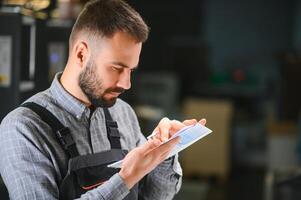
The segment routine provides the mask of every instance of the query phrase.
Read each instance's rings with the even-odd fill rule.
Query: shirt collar
[[[68,112],[75,116],[79,120],[82,116],[85,110],[89,110],[85,105],[69,93],[64,89],[59,80],[60,80],[62,73],[63,72],[60,72],[56,74],[54,79],[50,87],[50,90],[57,102],[63,108]]]

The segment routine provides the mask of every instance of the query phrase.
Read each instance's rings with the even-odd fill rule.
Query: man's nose
[[[127,72],[125,72],[121,74],[120,78],[117,84],[117,87],[123,88],[123,89],[127,90],[131,88],[131,71]]]

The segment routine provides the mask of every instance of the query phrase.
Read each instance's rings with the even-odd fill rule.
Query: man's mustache
[[[124,90],[126,89],[120,88],[119,87],[117,88],[108,89],[107,92],[111,92],[120,93],[120,94],[126,91]]]

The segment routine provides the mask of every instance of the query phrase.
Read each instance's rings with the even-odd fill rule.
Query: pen
[[[185,130],[190,127],[195,126],[196,125],[189,125],[187,126],[186,126],[179,130],[178,133],[179,133]],[[153,137],[157,134],[159,133],[157,132],[153,132],[151,135],[147,136],[147,140],[151,139]]]
[[[151,139],[151,138],[157,134],[159,132],[153,132],[151,135],[147,136],[147,140]]]

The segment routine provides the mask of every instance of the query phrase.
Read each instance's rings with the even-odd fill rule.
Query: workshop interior
[[[125,0],[140,13],[150,28],[149,38],[143,46],[138,69],[132,75],[132,88],[120,96],[133,107],[137,115],[144,136],[151,134],[156,125],[165,116],[171,119],[183,120],[188,118],[207,119],[207,125],[213,132],[178,154],[183,171],[183,185],[174,200],[296,200],[301,198],[301,94],[300,90],[301,82],[301,1],[293,0],[264,1],[260,0],[191,0],[185,1],[177,0],[152,1],[148,0]],[[68,57],[69,35],[76,18],[87,0],[0,0],[0,121],[11,111],[32,95],[49,87],[56,73],[63,70]],[[0,178],[0,200],[10,199],[5,185]]]

